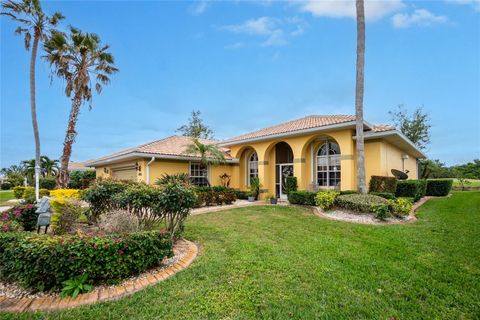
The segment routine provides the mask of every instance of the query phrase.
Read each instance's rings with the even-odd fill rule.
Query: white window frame
[[[342,176],[341,171],[341,152],[340,147],[338,143],[329,139],[327,139],[321,143],[316,152],[315,180],[318,187],[321,188],[326,188],[330,189],[333,188],[340,189]],[[331,144],[330,143],[337,144],[339,152],[333,155],[330,154],[330,145],[328,145],[327,155],[319,155],[320,151],[325,144]],[[338,180],[338,184],[331,185],[330,173],[339,173],[340,177],[338,179],[334,177],[333,181]],[[320,185],[319,173],[326,173],[326,185]],[[326,170],[319,170],[320,163],[325,161],[321,160],[326,160]],[[332,164],[332,160],[336,161],[338,164],[335,169],[331,170]]]
[[[247,185],[250,186],[250,184],[252,176],[252,164],[255,164],[256,168],[256,175],[254,172],[253,176],[256,177],[258,177],[259,170],[258,165],[258,155],[256,151],[253,151],[253,152],[249,154],[247,162]],[[254,155],[256,156],[256,161],[253,161],[251,160]]]
[[[195,170],[193,171],[197,171],[201,170],[202,164],[199,162],[189,162],[189,175],[192,182],[192,184],[197,185],[194,183],[195,179],[203,178],[207,180],[208,182],[209,176],[209,166],[206,167],[206,174],[204,175],[193,175],[192,167],[193,165],[197,165],[201,167],[200,168],[199,170]]]

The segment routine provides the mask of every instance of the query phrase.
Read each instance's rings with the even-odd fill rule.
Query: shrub
[[[357,194],[357,191],[353,190],[342,190],[344,191],[340,191],[340,195],[353,194]]]
[[[82,275],[66,281],[62,282],[63,286],[61,293],[61,298],[66,298],[64,297],[70,296],[74,299],[79,295],[77,294],[85,293],[90,291],[94,288],[93,287],[92,285],[88,284],[88,277],[87,273]]]
[[[380,220],[385,221],[390,215],[389,209],[387,205],[378,205],[374,207],[375,217]]]
[[[65,198],[80,199],[80,190],[76,189],[58,189],[50,191],[50,196],[54,198]]]
[[[368,213],[375,212],[375,209],[380,205],[388,205],[388,200],[378,196],[369,194],[350,194],[348,195],[342,195],[338,196],[336,200],[336,204],[340,207],[351,210],[359,212],[364,212]]]
[[[316,194],[315,192],[301,191],[293,191],[287,194],[289,203],[291,204],[306,205],[314,206],[315,204],[315,198]]]
[[[183,225],[184,221],[197,201],[197,197],[193,189],[190,184],[181,184],[172,182],[165,185],[161,186],[161,193],[162,195],[159,199],[158,204],[165,218],[166,229],[170,233],[172,238],[177,238],[183,229]]]
[[[54,234],[60,235],[72,232],[75,224],[78,219],[82,213],[82,209],[78,201],[67,199],[58,198],[60,199],[54,199],[50,202],[52,207],[53,213],[51,217],[51,222],[50,224]]]
[[[208,206],[214,205],[231,204],[237,199],[236,192],[232,189],[222,186],[214,186],[212,187],[195,187],[194,189],[197,196],[197,201],[195,207]]]
[[[381,192],[370,192],[368,193],[374,195],[379,196],[386,199],[391,200],[396,198],[394,194],[395,193]]]
[[[99,228],[104,231],[108,233],[123,233],[136,232],[141,230],[139,218],[134,214],[126,210],[114,210],[104,214],[100,216],[99,221]]]
[[[453,180],[451,179],[439,179],[437,180],[427,180],[426,195],[429,196],[447,196],[451,190],[453,182]]]
[[[396,189],[397,184],[397,180],[395,177],[381,176],[372,176],[369,185],[369,191],[371,192],[390,193],[394,193]]]
[[[93,183],[90,187],[82,192],[82,199],[89,203],[90,207],[89,215],[91,220],[95,220],[103,213],[115,209],[115,205],[113,199],[116,195],[124,191],[128,186],[126,183],[114,180],[107,179],[103,180],[98,180]]]
[[[189,174],[185,173],[179,173],[177,174],[171,174],[173,175],[168,174],[164,174],[159,178],[157,180],[155,184],[160,186],[169,184],[170,183],[181,183],[186,184],[191,182]]]
[[[403,217],[408,215],[412,209],[413,205],[411,200],[407,198],[399,198],[397,199],[388,201],[390,209],[390,210],[395,216],[399,217]]]
[[[315,197],[315,204],[324,210],[327,210],[331,208],[335,202],[338,195],[339,197],[340,193],[341,192],[331,191],[321,191],[317,193]]]
[[[237,199],[247,200],[249,195],[249,193],[250,192],[246,191],[235,190],[234,192]]]
[[[26,187],[22,186],[17,186],[13,188],[13,193],[15,198],[17,199],[21,199],[25,190]]]
[[[260,191],[261,185],[260,181],[258,177],[252,177],[250,180],[250,188],[251,196],[253,196],[257,201]]]
[[[35,200],[35,189],[36,188],[28,186],[30,187],[25,187],[22,196],[23,199],[31,201]],[[50,191],[46,189],[39,189],[39,197],[41,198],[45,196],[49,196],[50,195]]]
[[[92,170],[84,171],[80,171],[76,170],[78,171],[72,171],[69,175],[69,179],[68,188],[73,189],[85,189],[87,188],[95,181],[96,177],[96,171]]]
[[[9,210],[0,214],[0,232],[11,232],[18,231],[20,227],[20,223],[18,222],[18,218],[20,218],[15,215],[15,210]]]
[[[30,231],[34,230],[37,222],[37,215],[35,206],[32,204],[27,204],[23,205],[18,205],[8,210],[3,217],[8,218],[4,221],[8,223],[8,220],[17,222],[19,227],[21,226],[25,231]],[[13,231],[11,230],[5,230],[8,231]]]
[[[286,178],[286,182],[285,187],[287,195],[291,192],[297,191],[298,187],[297,180],[297,178],[293,176],[289,176],[287,177]]]
[[[64,281],[86,274],[93,284],[106,283],[115,283],[132,276],[143,272],[152,267],[159,265],[164,258],[172,256],[172,244],[169,233],[155,231],[147,231],[122,235],[110,235],[102,237],[93,237],[78,235],[52,236],[27,233],[0,233],[0,279],[8,281],[14,281],[30,288],[42,291],[52,289],[60,289]]]
[[[56,185],[56,181],[55,178],[51,177],[46,177],[44,178],[40,178],[39,181],[39,187],[43,189],[52,190],[54,189]]]
[[[13,185],[9,182],[5,182],[1,184],[0,185],[0,189],[3,190],[10,190],[12,186]]]
[[[414,198],[415,203],[426,194],[426,180],[401,180],[397,182],[397,188],[395,192],[395,197],[409,197]]]

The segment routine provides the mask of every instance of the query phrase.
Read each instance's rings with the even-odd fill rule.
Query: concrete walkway
[[[235,203],[234,203],[230,205],[212,206],[197,208],[196,208],[191,211],[191,215],[195,215],[212,212],[216,212],[230,209],[246,207],[252,206],[267,205],[271,205],[264,200],[260,200],[253,202],[249,202],[246,200],[236,200]],[[280,202],[276,205],[286,205],[289,203],[285,202]]]

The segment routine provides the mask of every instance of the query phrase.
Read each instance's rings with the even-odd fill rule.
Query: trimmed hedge
[[[90,237],[75,235],[61,236],[39,235],[25,232],[5,233],[0,233],[0,279],[8,281],[14,281],[26,287],[41,291],[62,288],[62,282],[84,274],[88,274],[88,278],[93,284],[106,283],[116,283],[126,278],[143,272],[160,264],[164,257],[172,256],[172,244],[169,233],[159,230],[134,233],[120,236],[112,235],[101,237]]]
[[[5,182],[0,184],[0,189],[3,190],[10,190],[12,186],[13,185],[9,182]]]
[[[39,181],[39,187],[42,189],[53,190],[56,186],[56,179],[52,177],[46,177],[44,178],[40,178]]]
[[[219,186],[214,186],[212,187],[197,187],[194,189],[197,196],[197,200],[196,207],[208,206],[217,205],[228,204],[232,204],[237,199],[236,192],[232,189],[227,187]]]
[[[383,193],[395,193],[396,188],[397,184],[397,180],[395,177],[383,176],[372,176],[370,181],[369,184],[369,189],[370,193],[376,192]]]
[[[426,195],[426,189],[427,185],[426,180],[401,180],[397,182],[397,188],[395,192],[395,197],[402,197],[413,198],[415,202]]]
[[[380,192],[369,192],[369,194],[375,195],[389,200],[393,200],[396,199],[395,195],[394,193]]]
[[[316,205],[315,198],[315,197],[317,193],[315,192],[301,191],[292,191],[288,193],[288,201],[291,203],[289,204],[308,205],[312,206]]]
[[[450,192],[452,188],[453,180],[451,179],[439,179],[437,180],[427,180],[426,193],[427,196],[447,196]]]
[[[361,212],[370,213],[375,212],[379,206],[388,206],[388,200],[378,196],[370,194],[350,194],[346,195],[341,195],[336,198],[336,204],[340,207],[354,211]]]

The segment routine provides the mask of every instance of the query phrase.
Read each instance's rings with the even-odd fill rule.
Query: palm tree
[[[114,59],[112,54],[108,52],[109,46],[101,44],[100,38],[95,34],[82,32],[76,28],[70,27],[70,33],[67,35],[60,32],[53,32],[52,35],[44,45],[46,54],[45,58],[54,68],[56,75],[65,80],[66,84],[65,92],[67,97],[71,97],[72,102],[62,155],[60,169],[57,179],[57,187],[62,188],[66,187],[69,181],[68,164],[71,156],[72,146],[75,140],[77,134],[76,127],[81,105],[87,101],[91,110],[92,92],[92,78],[94,79],[96,92],[100,95],[103,85],[110,83],[110,76],[119,70],[114,65]]]
[[[224,153],[214,144],[203,144],[200,140],[196,138],[192,138],[192,144],[187,145],[186,149],[184,153],[188,155],[192,155],[200,157],[200,162],[205,168],[212,164],[216,165],[225,163],[226,161]],[[207,177],[207,183],[210,187],[210,183]]]
[[[26,177],[29,184],[31,183],[34,178],[36,174],[36,169],[35,171],[36,165],[36,160],[34,159],[30,159],[32,160],[26,160],[22,161],[23,173],[25,177]]]
[[[42,156],[41,159],[41,164],[42,174],[45,178],[46,177],[56,176],[58,172],[59,168],[58,163],[59,165],[59,161],[50,159],[48,156]]]
[[[364,69],[365,37],[365,23],[364,0],[356,0],[357,30],[357,40],[356,63],[356,92],[355,101],[356,123],[356,145],[357,167],[357,191],[360,193],[367,193],[366,184],[365,168],[364,147],[363,108],[364,86]]]
[[[24,0],[16,2],[8,0],[2,3],[2,7],[5,11],[0,14],[8,16],[20,24],[15,31],[16,34],[24,36],[24,44],[27,51],[30,49],[31,40],[33,34],[33,40],[30,63],[30,101],[31,113],[35,142],[35,187],[36,199],[39,199],[40,154],[40,140],[36,112],[35,70],[38,47],[39,42],[45,40],[48,33],[57,25],[60,20],[64,19],[63,15],[56,11],[51,17],[47,16],[42,10],[39,0]]]

